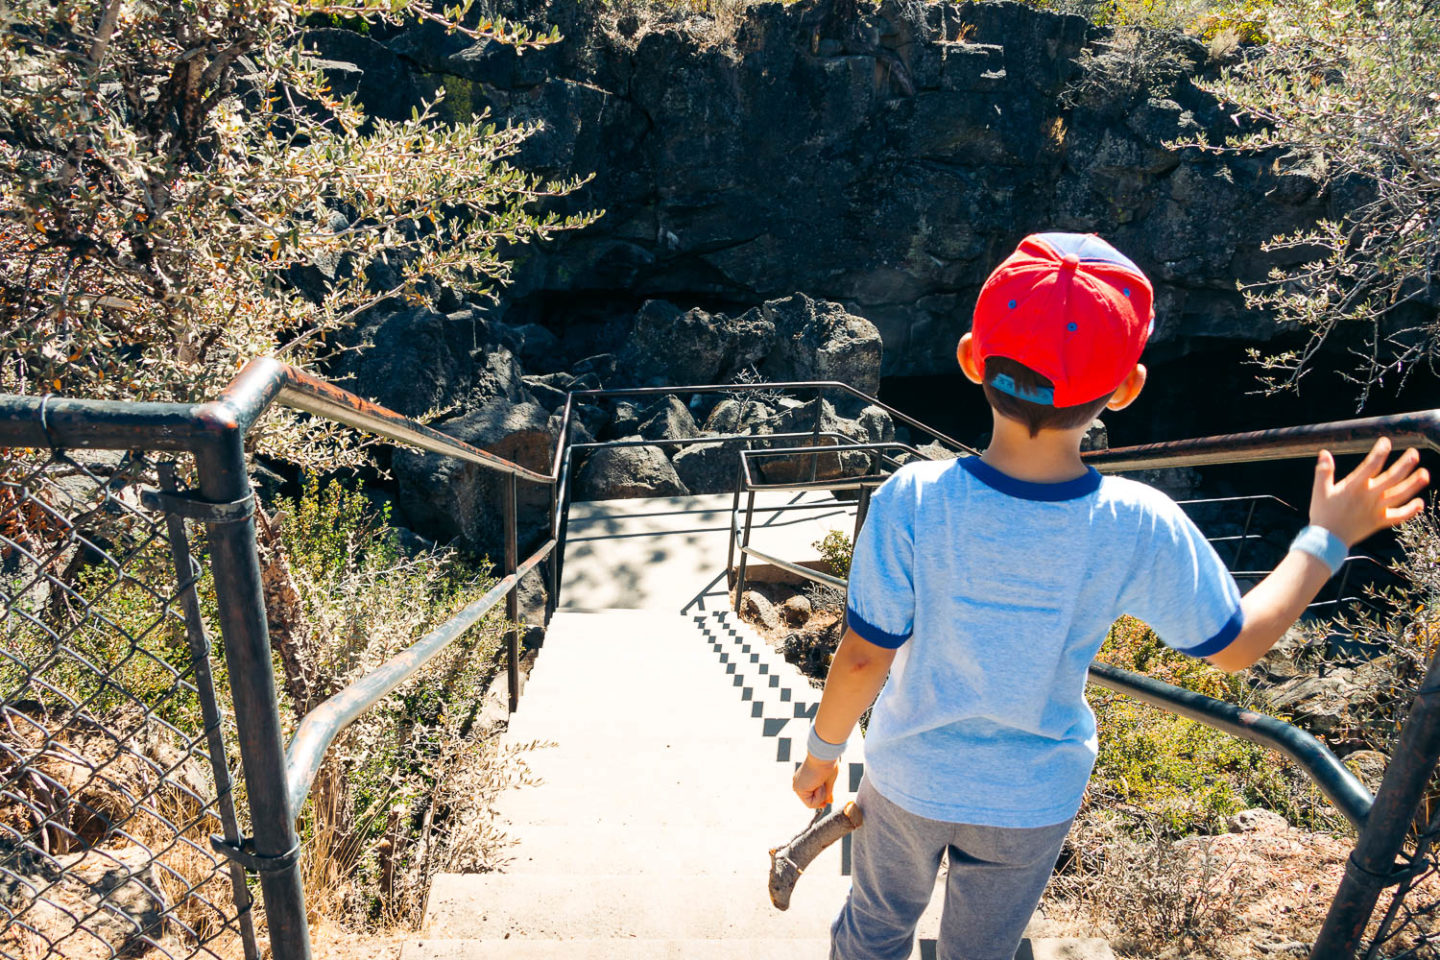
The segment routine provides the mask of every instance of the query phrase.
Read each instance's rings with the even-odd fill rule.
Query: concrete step
[[[399,960],[547,960],[552,957],[562,960],[821,960],[829,954],[829,938],[745,940],[731,938],[723,940],[580,940],[558,941],[494,940],[414,940],[403,943]],[[1088,938],[1036,938],[1023,941],[1014,960],[1114,960],[1114,953],[1104,940]],[[923,960],[932,960],[936,955],[934,938],[921,938],[913,955]]]
[[[583,786],[544,786],[528,793],[512,793],[497,800],[494,809],[510,823],[509,832],[518,836],[532,825],[567,825],[617,828],[663,826],[680,831],[720,830],[729,832],[734,842],[744,844],[747,833],[735,834],[737,798],[743,798],[744,830],[762,830],[754,845],[765,849],[764,845],[798,831],[805,824],[806,812],[790,790],[788,775],[769,783],[758,777],[746,784],[725,783],[718,777],[710,782],[666,788],[648,784],[642,789],[631,791],[628,797],[598,796],[593,789]]]
[[[426,929],[431,936],[447,938],[554,940],[628,938],[647,940],[772,939],[823,939],[849,892],[849,879],[838,875],[807,875],[798,883],[788,911],[778,911],[769,901],[766,886],[768,866],[751,876],[563,875],[509,876],[503,874],[441,875],[433,883],[426,911]],[[933,937],[938,931],[941,895],[936,897],[921,922],[920,935]]]
[[[401,960],[546,960],[552,957],[562,960],[800,960],[805,957],[821,960],[829,953],[829,939],[793,939],[745,940],[731,938],[723,940],[676,939],[672,940],[581,940],[557,941],[491,940],[416,940],[402,945]]]
[[[750,839],[738,838],[722,829],[681,829],[670,826],[650,825],[623,827],[573,824],[527,825],[515,831],[518,841],[504,852],[503,873],[512,876],[565,873],[577,875],[605,875],[609,874],[685,876],[726,875],[748,877],[751,881],[768,876],[770,848],[785,843],[809,821],[797,803],[798,817],[773,824],[774,829],[767,834],[765,824],[756,823],[749,830]],[[848,868],[848,845],[843,841],[826,849],[806,870],[806,876],[843,875]]]

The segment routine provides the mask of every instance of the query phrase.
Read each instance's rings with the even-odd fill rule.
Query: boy
[[[1277,568],[1243,597],[1215,551],[1171,499],[1142,483],[1098,474],[1080,458],[1080,440],[1100,410],[1121,410],[1137,397],[1147,377],[1139,358],[1153,325],[1152,286],[1134,264],[1097,236],[1053,233],[1031,236],[988,278],[956,355],[967,378],[982,386],[993,411],[994,437],[982,457],[906,465],[877,490],[853,554],[845,634],[836,652],[793,789],[812,809],[831,801],[840,752],[858,718],[877,696],[866,738],[866,773],[857,799],[866,819],[854,839],[851,895],[832,927],[832,960],[907,957],[946,849],[950,865],[937,957],[941,960],[1012,960],[1080,803],[1097,751],[1095,720],[1083,696],[1088,667],[1115,617],[1130,613],[1147,622],[1169,646],[1232,672],[1253,664],[1286,631],[1343,561],[1349,545],[1419,514],[1428,475],[1411,449],[1382,471],[1391,445],[1381,438],[1352,474],[1335,483],[1332,455],[1319,453],[1309,521]]]

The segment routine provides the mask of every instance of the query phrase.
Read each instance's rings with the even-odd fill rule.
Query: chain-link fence
[[[255,955],[249,894],[242,871],[212,850],[210,836],[238,836],[227,743],[235,740],[217,706],[206,629],[209,584],[186,541],[185,523],[142,503],[142,491],[173,488],[189,462],[163,462],[139,452],[0,450],[0,825],[0,956],[9,960],[109,957],[236,958]]]

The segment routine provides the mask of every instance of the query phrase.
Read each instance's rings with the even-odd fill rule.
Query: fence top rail
[[[1381,436],[1390,437],[1397,447],[1414,447],[1440,451],[1440,408],[1405,413],[1147,444],[1089,452],[1082,455],[1087,463],[1104,472],[1210,465],[1310,457],[1325,448],[1334,453],[1364,453]]]
[[[66,398],[57,396],[9,396],[0,396],[0,446],[40,449],[140,449],[186,451],[210,440],[227,424],[216,419],[211,405]]]
[[[272,403],[277,402],[397,442],[472,462],[501,473],[548,485],[554,482],[554,475],[532,470],[401,415],[303,371],[270,358],[259,358],[249,362],[221,394],[219,402],[233,411],[237,422],[248,429]]]

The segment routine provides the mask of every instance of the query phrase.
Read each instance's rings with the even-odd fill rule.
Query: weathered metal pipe
[[[1396,449],[1412,447],[1440,450],[1440,408],[1409,413],[1148,444],[1084,453],[1084,460],[1103,472],[1110,472],[1314,457],[1322,448],[1338,454],[1366,452],[1380,436],[1390,437]]]
[[[1352,957],[1383,888],[1395,880],[1397,858],[1404,844],[1419,804],[1440,759],[1440,653],[1431,662],[1389,761],[1371,811],[1369,824],[1362,830],[1311,953],[1312,960]]]
[[[1290,724],[1222,701],[1096,661],[1090,668],[1090,682],[1116,691],[1238,737],[1278,751],[1300,766],[1321,791],[1358,831],[1364,827],[1374,801],[1370,793],[1354,774],[1318,739]]]
[[[286,790],[292,815],[298,816],[325,753],[336,736],[363,713],[420,669],[427,662],[477,622],[512,591],[521,578],[548,556],[555,546],[553,538],[484,594],[402,652],[342,690],[306,714],[285,754]]]

